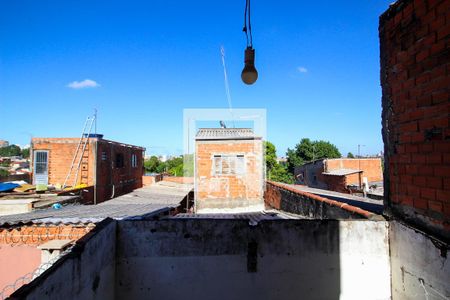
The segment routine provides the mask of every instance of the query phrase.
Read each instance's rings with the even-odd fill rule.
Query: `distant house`
[[[9,146],[9,142],[5,140],[0,140],[0,148],[6,147]]]
[[[294,173],[297,184],[302,184],[311,187],[347,193],[349,192],[348,186],[354,186],[361,187],[365,179],[369,184],[374,183],[379,183],[383,180],[381,162],[381,158],[339,158],[337,159],[322,159],[313,161],[300,166],[296,167]]]
[[[101,135],[89,137],[85,146],[81,145],[77,155],[74,159],[79,144],[80,138],[33,138],[31,148],[33,184],[58,185],[74,186],[82,184],[95,187],[95,202],[101,202],[119,195],[130,192],[134,189],[142,187],[143,165],[143,156],[144,148],[103,139]],[[72,166],[72,172],[69,172]]]
[[[196,212],[223,211],[235,210],[252,211],[262,210],[264,206],[263,196],[264,176],[264,168],[262,139],[254,134],[252,129],[246,128],[201,128],[196,135],[195,180],[195,202]]]

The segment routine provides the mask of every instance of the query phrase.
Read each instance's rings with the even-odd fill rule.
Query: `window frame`
[[[222,153],[218,154],[213,154],[211,160],[212,158],[212,176],[231,176],[244,175],[247,173],[246,166],[246,158],[244,154],[239,153],[237,154]],[[227,164],[228,172],[224,172],[224,163]]]
[[[131,167],[133,168],[137,168],[137,154],[133,153],[131,155]]]

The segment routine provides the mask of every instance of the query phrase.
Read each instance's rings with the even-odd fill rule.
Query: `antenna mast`
[[[229,85],[226,68],[225,61],[225,51],[223,46],[222,45],[220,50],[221,52],[222,63],[224,72],[224,80],[226,93],[229,109],[231,115],[233,119],[232,118],[233,123],[233,127],[235,127],[234,124],[234,120],[232,110],[231,94],[230,93]]]

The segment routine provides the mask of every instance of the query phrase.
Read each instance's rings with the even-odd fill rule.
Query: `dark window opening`
[[[124,166],[124,155],[121,153],[117,153],[115,157],[116,168],[123,168]]]

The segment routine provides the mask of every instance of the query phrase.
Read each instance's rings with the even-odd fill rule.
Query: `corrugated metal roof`
[[[325,175],[336,176],[343,176],[352,174],[362,172],[362,170],[352,169],[347,169],[343,168],[341,169],[331,170],[327,172],[326,172],[321,173]]]
[[[182,219],[227,219],[227,220],[231,219],[236,220],[234,219],[248,220],[250,225],[255,225],[261,221],[266,220],[271,220],[294,219],[304,219],[304,217],[283,212],[276,210],[270,210],[266,211],[257,212],[249,213],[241,213],[211,214],[192,214],[184,213],[169,217],[169,218]]]
[[[121,219],[139,217],[146,217],[164,212],[179,206],[179,204],[192,189],[192,185],[188,184],[182,184],[161,182],[161,183],[138,189],[130,193],[96,205],[82,205],[76,204],[64,206],[60,209],[56,210],[52,208],[36,210],[32,212],[14,215],[0,216],[0,226],[8,224],[10,225],[32,223],[40,224],[45,223],[59,224],[60,223],[68,224],[89,223],[95,223],[107,218]]]
[[[200,128],[196,136],[196,140],[213,140],[234,139],[255,139],[260,138],[256,136],[251,128]]]

